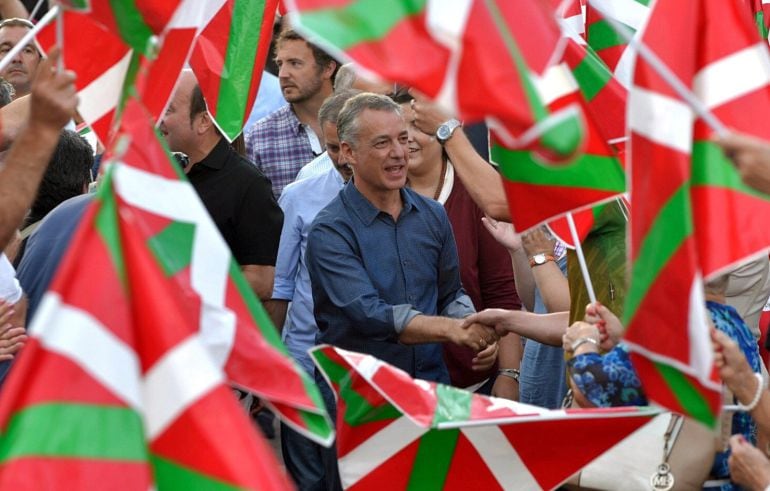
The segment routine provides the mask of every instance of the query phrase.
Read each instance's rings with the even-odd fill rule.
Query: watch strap
[[[530,267],[534,267],[539,266],[545,264],[550,261],[555,261],[555,257],[551,254],[544,254],[544,261],[539,263],[535,261],[535,256],[530,257],[529,260]]]

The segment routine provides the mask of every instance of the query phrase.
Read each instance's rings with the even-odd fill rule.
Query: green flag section
[[[766,0],[743,0],[746,2],[761,38],[764,39],[768,39],[768,31],[770,27],[770,3]]]
[[[650,11],[649,6],[652,0],[593,0],[586,3],[586,38],[589,45],[619,79],[624,86],[630,86],[633,62],[636,55],[634,49],[627,49],[628,45],[624,38],[618,34],[607,19],[601,14],[600,10],[606,13],[608,17],[619,23],[634,32],[638,31],[643,26]]]
[[[182,0],[65,0],[62,5],[66,8],[82,11],[86,13],[93,19],[104,26],[107,30],[118,35],[125,44],[146,56],[154,56],[158,47],[158,37],[165,29]]]
[[[552,411],[511,401],[481,396],[451,387],[412,379],[406,373],[370,356],[346,351],[329,346],[320,346],[311,352],[315,362],[337,393],[337,446],[342,487],[352,490],[412,489],[417,490],[520,489],[554,489],[590,462],[649,421],[657,412],[649,408],[628,408]]]
[[[210,112],[220,130],[231,142],[240,134],[256,99],[265,62],[269,52],[278,0],[227,0],[198,35],[189,63],[195,73]]]
[[[570,159],[553,163],[544,158],[538,150],[511,148],[497,133],[496,129],[490,131],[490,159],[499,166],[510,209],[512,221],[518,230],[524,231],[564,215],[568,212],[586,208],[614,198],[625,191],[625,175],[622,165],[597,129],[589,112],[585,110],[585,102],[575,82],[566,66],[562,64],[552,68],[546,76],[559,81],[562,89],[554,90],[555,94],[544,97],[554,112],[565,107],[577,107],[582,111],[586,136],[584,146]],[[553,88],[559,85],[552,82],[541,82],[542,86]]]
[[[281,341],[277,331],[246,281],[225,242],[195,191],[175,164],[159,139],[147,112],[133,98],[126,107],[121,128],[112,155],[106,161],[119,163],[114,179],[117,194],[135,214],[141,228],[146,247],[151,251],[167,281],[175,286],[175,293],[186,301],[185,322],[198,328],[201,338],[217,365],[223,369],[231,383],[256,394],[289,426],[322,444],[330,444],[334,437],[333,429],[314,381],[291,359]]]
[[[50,288],[43,299],[30,330],[31,337],[0,396],[0,486],[4,489],[228,489],[291,489],[269,450],[225,384],[225,378],[203,346],[196,326],[185,321],[185,305],[146,246],[135,214],[116,194],[111,173],[106,176],[99,193],[86,212]]]
[[[544,104],[538,100],[529,74],[543,75],[560,45],[560,33],[552,12],[542,2],[529,0],[514,2],[495,0],[463,0],[453,3],[451,10],[442,2],[423,0],[399,0],[388,2],[376,0],[346,0],[331,2],[315,0],[287,0],[287,6],[296,17],[297,27],[341,58],[352,59],[359,66],[385,80],[398,82],[415,88],[446,106],[467,123],[491,117],[514,140],[548,117],[548,112]],[[564,139],[545,136],[542,145],[561,156],[572,152],[577,142],[564,148]]]
[[[629,124],[632,132],[631,201],[645,205],[632,207],[631,234],[631,281],[626,304],[627,338],[635,353],[634,359],[646,393],[653,400],[673,410],[685,412],[697,420],[714,425],[719,409],[721,389],[716,379],[707,318],[703,306],[702,277],[713,276],[768,250],[770,238],[764,219],[770,212],[770,197],[752,191],[741,183],[738,174],[713,143],[713,130],[697,118],[648,63],[639,58],[630,97]],[[770,58],[765,41],[761,40],[743,3],[709,0],[693,3],[657,0],[641,39],[658,56],[726,127],[764,139],[770,138],[770,132],[761,117],[770,107]]]
[[[612,143],[615,148],[622,148],[619,144],[620,140],[625,140],[626,133],[626,103],[627,91],[617,80],[606,65],[589,46],[580,44],[570,38],[567,44],[564,55],[564,61],[568,64],[586,102],[586,109],[590,114],[598,130],[607,142]]]

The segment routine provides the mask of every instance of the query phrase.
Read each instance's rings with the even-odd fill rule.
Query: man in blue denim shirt
[[[406,371],[414,377],[448,383],[448,376],[438,343],[448,341],[480,350],[496,341],[496,333],[478,323],[462,330],[461,319],[473,312],[472,303],[461,287],[456,246],[448,219],[442,206],[405,188],[408,149],[406,125],[397,105],[384,96],[364,92],[350,99],[338,116],[338,127],[342,156],[354,169],[353,185],[346,186],[334,200],[318,214],[310,231],[306,256],[312,287],[319,342],[373,355]]]
[[[398,105],[385,96],[364,92],[348,100],[337,119],[342,159],[354,168],[354,179],[317,216],[309,233],[306,258],[312,286],[315,318],[319,329],[318,341],[354,351],[371,354],[407,372],[414,377],[449,384],[448,373],[443,361],[440,342],[451,342],[484,352],[477,358],[495,360],[497,335],[492,328],[474,323],[463,329],[461,319],[475,311],[461,286],[456,246],[449,221],[442,205],[404,188],[407,174],[408,138],[407,127]],[[331,414],[335,414],[328,387],[321,383],[321,389]],[[328,478],[336,473],[336,465],[325,455]],[[338,488],[339,484],[328,483],[330,488]]]

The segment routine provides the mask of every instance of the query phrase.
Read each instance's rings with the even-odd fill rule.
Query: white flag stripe
[[[167,29],[186,28],[204,28],[225,3],[225,0],[184,0],[176,10],[167,28]]]
[[[192,335],[164,354],[147,373],[144,379],[142,388],[145,402],[144,413],[144,420],[147,437],[151,440],[155,439],[180,415],[202,397],[224,381],[221,370],[214,366],[196,334]]]
[[[691,152],[692,140],[693,113],[687,105],[675,99],[634,86],[629,94],[629,100],[628,123],[631,130],[657,143],[687,154]]]
[[[502,489],[513,489],[525,491],[532,490],[541,490],[540,486],[498,426],[488,426],[486,427],[465,428],[461,430],[463,435],[470,441],[500,485]]]
[[[546,70],[542,76],[532,73],[531,78],[541,99],[543,104],[547,105],[560,98],[579,90],[579,87],[567,65],[563,63],[551,66]]]
[[[696,76],[693,84],[696,95],[711,109],[715,108],[761,88],[770,83],[770,53],[766,44],[762,42],[743,49],[712,63],[700,71]]]
[[[462,43],[462,38],[465,32],[466,25],[474,0],[428,0],[426,8],[426,20],[427,28],[433,38],[440,42],[453,51],[457,51],[461,49]]]
[[[690,340],[690,363],[700,381],[709,381],[714,361],[713,356],[714,352],[709,333],[709,315],[705,307],[704,287],[701,276],[697,274],[694,278],[691,287],[689,298],[688,329],[688,336]]]
[[[650,8],[634,0],[589,0],[589,4],[596,5],[598,9],[620,22],[636,30],[642,26],[649,12]]]
[[[223,367],[229,357],[234,340],[236,325],[236,315],[224,305],[231,258],[230,251],[194,189],[188,182],[165,178],[124,164],[116,164],[114,179],[116,192],[131,205],[172,220],[193,223],[195,227],[191,265],[191,282],[193,290],[200,295],[203,305],[201,312],[200,327],[201,339],[218,366]]]
[[[45,349],[57,353],[70,359],[106,388],[132,408],[141,410],[142,402],[139,382],[141,375],[141,367],[137,356],[133,349],[127,345],[89,313],[78,308],[62,303],[61,297],[56,293],[49,291],[44,296],[30,329],[31,335],[39,339]]]
[[[339,460],[340,477],[344,488],[350,487],[380,466],[404,448],[422,436],[429,429],[416,426],[407,416],[402,416],[375,434]]]
[[[129,50],[123,58],[84,88],[78,92],[79,101],[78,110],[85,120],[91,124],[102,118],[116,107],[120,98],[123,82],[131,60],[131,51]]]

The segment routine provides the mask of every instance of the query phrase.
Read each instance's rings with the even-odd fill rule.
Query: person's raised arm
[[[28,118],[6,156],[4,165],[0,171],[0,249],[4,249],[12,237],[34,199],[40,182],[58,142],[61,129],[74,116],[78,100],[74,83],[75,77],[74,72],[67,70],[60,72],[55,68],[59,55],[59,49],[53,49],[48,58],[41,62],[32,86]]]
[[[470,141],[461,128],[457,128],[449,140],[444,144],[444,148],[458,175],[473,200],[485,214],[499,220],[510,221],[510,214],[501,178],[497,171],[477,153]],[[415,96],[412,106],[414,110],[415,119],[414,123],[420,130],[430,135],[435,135],[439,126],[450,118],[438,106],[419,96]]]

